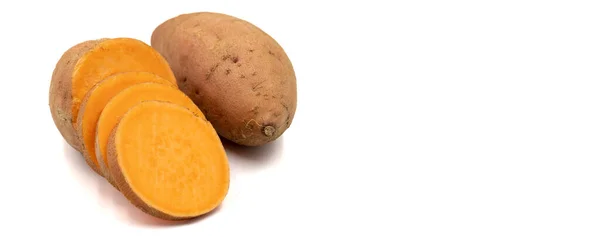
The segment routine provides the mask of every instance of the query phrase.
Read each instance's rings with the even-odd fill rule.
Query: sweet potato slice
[[[103,175],[97,162],[95,148],[95,138],[97,122],[103,109],[110,99],[126,88],[133,85],[146,82],[150,82],[162,84],[166,87],[176,88],[176,86],[167,80],[162,78],[155,74],[147,72],[126,72],[113,75],[99,82],[87,93],[82,102],[79,111],[77,129],[79,137],[82,142],[82,149],[84,157],[89,166],[100,175]]]
[[[65,140],[75,149],[82,152],[81,143],[78,139],[76,130],[77,118],[82,100],[89,90],[98,82],[116,73],[130,71],[146,71],[151,72],[176,84],[175,77],[168,64],[160,54],[150,46],[139,40],[131,38],[104,39],[86,41],[69,48],[61,57],[57,63],[52,75],[49,94],[49,104],[51,113],[56,126]]]
[[[117,124],[121,117],[132,107],[144,101],[151,100],[169,102],[174,103],[182,106],[188,109],[201,118],[205,118],[203,114],[190,98],[178,89],[173,87],[154,83],[142,83],[129,87],[123,90],[109,101],[104,108],[98,120],[96,130],[95,149],[97,161],[104,176],[110,182],[115,185],[108,169],[107,150],[106,146],[111,132]]]
[[[159,218],[171,220],[190,219],[210,212],[221,204],[228,192],[230,173],[226,154],[219,137],[210,123],[184,107],[173,103],[156,101],[144,101],[131,108],[121,119],[111,134],[108,144],[108,160],[109,168],[118,188],[131,203],[145,212]]]

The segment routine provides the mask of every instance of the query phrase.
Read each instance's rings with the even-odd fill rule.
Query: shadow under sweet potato
[[[284,142],[284,137],[282,136],[276,140],[261,146],[251,147],[239,145],[221,137],[221,140],[226,151],[231,165],[235,168],[240,168],[244,169],[249,168],[259,168],[273,164],[275,162],[281,158],[283,152]]]

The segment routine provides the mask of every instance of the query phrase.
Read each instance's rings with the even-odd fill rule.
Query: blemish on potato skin
[[[250,133],[249,137],[250,136],[254,135],[252,132],[252,130],[258,126],[259,128],[260,126],[256,120],[252,119],[251,119],[246,122],[244,119],[245,124],[244,128],[240,129],[242,130],[242,134],[244,139],[248,137],[245,135],[245,131],[249,131]]]
[[[229,59],[231,60],[231,62],[235,64],[239,62],[239,57],[237,56],[233,56],[229,54],[227,55],[225,55],[221,57],[222,61],[225,61]]]
[[[241,76],[240,74],[240,78],[245,78],[245,75],[242,74]]]
[[[274,125],[270,124],[264,124],[263,127],[262,131],[263,135],[268,136],[266,137],[271,137],[276,134],[276,129]]]
[[[268,53],[279,61],[281,62],[281,58],[277,56],[271,51],[269,49]]]
[[[282,102],[279,103],[284,107],[284,108],[288,113],[289,111],[289,109],[287,105]]]
[[[183,77],[182,80],[183,83],[187,82],[187,77]]]
[[[239,64],[238,62],[237,67],[241,67],[242,66],[240,62]]]
[[[225,75],[229,75],[231,72],[231,70],[230,69],[226,69],[225,71]]]
[[[267,80],[264,80],[258,83],[252,87],[252,90],[255,91],[263,87],[260,85],[266,81]]]
[[[256,76],[257,74],[257,72],[254,72],[250,75],[252,76]]]
[[[287,115],[286,120],[286,126],[289,127],[290,123],[290,114],[289,107],[285,104],[282,102],[280,102],[280,103],[284,108],[286,112]]]
[[[247,50],[251,53],[253,53],[255,51],[252,49]]]
[[[217,67],[221,64],[217,63],[216,65],[210,68],[210,70],[207,75],[205,80],[209,80],[212,76]]]
[[[69,116],[68,117],[67,113],[60,109],[57,109],[57,117],[61,120],[66,121],[70,121]]]
[[[198,95],[200,94],[200,92],[199,88],[195,88],[194,91],[195,94]]]

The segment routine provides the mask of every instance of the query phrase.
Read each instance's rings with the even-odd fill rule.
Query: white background
[[[18,236],[22,234],[96,236],[142,234],[146,236],[344,236],[351,234],[367,236],[600,236],[600,6],[598,1],[534,1],[530,0],[480,1],[261,1],[117,1],[1,1],[0,6],[0,137],[1,141],[0,188],[0,236]],[[298,110],[291,127],[277,142],[258,149],[243,149],[227,146],[232,171],[230,192],[220,209],[212,215],[187,224],[169,224],[150,217],[134,208],[113,187],[89,169],[79,154],[66,145],[52,121],[48,105],[48,90],[52,69],[64,51],[80,41],[105,37],[133,37],[148,42],[154,27],[175,15],[198,11],[215,11],[233,15],[254,23],[275,38],[285,48],[295,67],[298,81]]]

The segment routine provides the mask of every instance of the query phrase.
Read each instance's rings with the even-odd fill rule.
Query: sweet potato
[[[103,79],[116,73],[130,71],[145,71],[154,73],[176,84],[175,78],[168,64],[161,55],[148,45],[141,41],[130,38],[115,38],[113,39],[101,39],[82,42],[72,47],[65,52],[58,61],[53,72],[49,92],[49,105],[53,120],[63,138],[75,149],[82,152],[82,145],[76,133],[77,117],[81,102],[88,91],[97,83]]]
[[[96,158],[95,145],[95,139],[97,123],[100,116],[105,106],[110,100],[113,97],[126,88],[140,83],[149,82],[158,83],[176,90],[176,85],[171,82],[152,73],[146,72],[125,72],[115,74],[99,82],[93,87],[88,92],[82,101],[77,119],[77,123],[76,130],[82,143],[83,156],[90,167],[99,174],[103,175]]]
[[[107,103],[99,117],[96,128],[95,147],[96,157],[101,171],[108,181],[114,185],[114,180],[112,178],[108,168],[107,149],[107,145],[110,134],[121,118],[130,108],[144,101],[157,101],[170,102],[185,107],[200,118],[205,119],[202,113],[192,100],[177,88],[155,83],[141,83],[125,89],[115,96]]]
[[[251,23],[235,17],[218,13],[201,12],[180,15],[161,23],[154,31],[151,38],[151,44],[169,63],[176,77],[179,88],[196,103],[221,136],[238,144],[249,146],[259,146],[277,139],[289,128],[295,115],[297,98],[295,73],[290,60],[280,45],[269,35]]]
[[[123,115],[118,124],[113,130],[108,142],[108,166],[118,188],[130,202],[148,214],[164,219],[177,220],[193,218],[214,210],[224,200],[229,188],[229,166],[225,151],[216,132],[209,122],[182,106],[167,102],[145,101],[136,105]]]
[[[73,124],[75,120],[72,106],[73,96],[73,74],[75,66],[81,57],[90,50],[94,48],[99,43],[105,40],[105,39],[84,41],[68,49],[61,57],[57,63],[52,75],[50,86],[49,99],[49,104],[53,120],[60,133],[67,143],[81,153],[81,144],[75,131]]]

